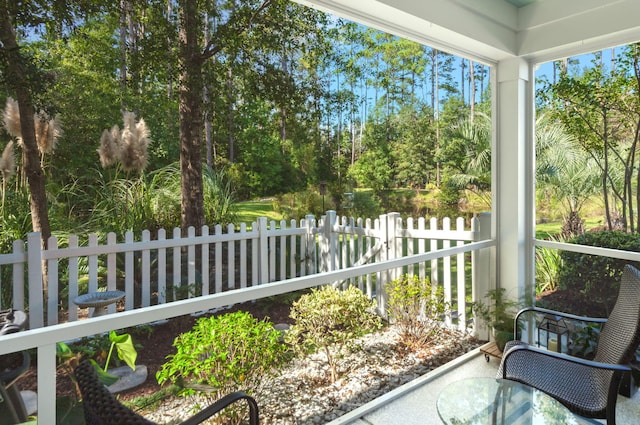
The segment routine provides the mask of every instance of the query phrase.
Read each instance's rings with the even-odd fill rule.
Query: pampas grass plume
[[[150,142],[149,136],[150,132],[144,120],[140,119],[137,123],[135,113],[127,111],[123,113],[123,122],[124,126],[121,132],[117,125],[108,130],[104,130],[101,138],[100,147],[97,151],[103,168],[108,166],[119,160],[122,166],[125,171],[143,171],[146,167],[148,163],[147,154],[147,148]]]
[[[119,148],[116,142],[114,141],[112,133],[108,130],[104,130],[101,137],[100,143],[100,147],[101,148],[97,149],[102,167],[105,168],[115,163],[119,158]]]
[[[124,128],[121,137],[121,151],[120,160],[125,171],[137,171],[141,172],[148,165],[147,155],[148,139],[149,131],[145,123],[142,119],[137,123],[135,121],[135,114],[131,112],[125,112],[123,115]]]
[[[6,105],[3,114],[3,118],[4,126],[7,131],[11,136],[16,137],[21,137],[20,115],[18,102],[9,96],[6,101]]]
[[[34,116],[36,140],[40,154],[51,153],[55,149],[57,140],[62,135],[61,121],[58,114],[51,120],[46,112],[41,111]]]
[[[7,145],[6,145],[0,158],[0,170],[2,174],[4,180],[8,180],[15,172],[15,165],[14,148],[13,150],[14,142],[10,140]]]

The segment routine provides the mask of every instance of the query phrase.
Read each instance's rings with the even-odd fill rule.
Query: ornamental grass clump
[[[199,319],[191,331],[178,335],[173,344],[177,352],[168,356],[169,361],[155,374],[159,384],[169,382],[177,384],[181,389],[180,394],[191,395],[197,393],[210,395],[213,401],[233,391],[242,391],[252,394],[257,392],[266,375],[273,375],[290,357],[288,347],[281,342],[281,333],[267,320],[260,321],[247,312],[240,311],[216,316],[207,317]]]
[[[448,305],[444,300],[444,292],[442,287],[433,288],[428,277],[421,280],[417,275],[405,275],[387,284],[386,291],[388,296],[387,305],[387,311],[390,321],[398,327],[402,344],[409,348],[424,346],[441,328],[441,316],[448,310]]]
[[[299,300],[293,303],[290,316],[296,322],[285,335],[285,340],[292,345],[297,352],[304,354],[320,350],[325,354],[331,375],[331,382],[335,382],[338,378],[338,363],[341,352],[345,349],[352,350],[356,348],[354,339],[382,328],[382,322],[380,318],[375,312],[375,302],[371,300],[357,288],[352,286],[342,291],[329,286],[325,286],[302,296]]]

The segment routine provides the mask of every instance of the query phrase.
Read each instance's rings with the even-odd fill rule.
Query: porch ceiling
[[[490,64],[513,57],[521,57],[536,62],[546,61],[629,43],[640,40],[640,1],[634,0],[393,0],[294,0],[300,3],[339,15],[348,19],[426,44],[433,47]]]

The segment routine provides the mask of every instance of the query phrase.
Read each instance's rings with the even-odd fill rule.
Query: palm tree
[[[491,118],[487,115],[477,111],[474,116],[462,119],[454,130],[453,137],[463,141],[465,148],[465,156],[463,164],[464,172],[451,175],[447,183],[460,190],[464,189],[468,189],[476,193],[489,207],[491,203]]]
[[[536,181],[539,188],[546,190],[553,196],[560,201],[564,208],[563,236],[567,238],[584,232],[583,222],[580,218],[580,211],[585,202],[593,195],[599,191],[599,183],[601,179],[600,170],[592,156],[583,150],[571,135],[565,131],[561,123],[552,120],[549,115],[541,114],[536,121]]]

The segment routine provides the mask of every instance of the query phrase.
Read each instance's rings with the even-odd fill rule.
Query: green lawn
[[[268,220],[274,220],[279,221],[283,219],[282,215],[274,211],[273,200],[260,200],[258,201],[248,201],[237,203],[237,218],[236,222],[239,223],[245,222],[249,225],[260,217],[267,217]]]
[[[536,239],[548,239],[550,235],[556,235],[561,233],[562,223],[561,221],[555,221],[551,222],[541,223],[536,225]],[[589,230],[603,225],[603,217],[584,217],[585,223],[585,229]]]

